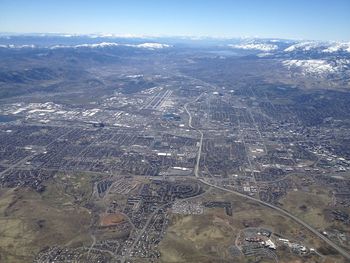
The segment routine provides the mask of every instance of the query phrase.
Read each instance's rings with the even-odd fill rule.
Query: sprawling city
[[[240,263],[345,263],[350,261],[350,42],[248,37],[237,38],[148,36],[122,36],[110,34],[64,34],[58,33],[20,34],[0,33],[0,262],[7,263],[182,263]]]
[[[350,93],[341,87],[350,78],[340,79],[323,72],[304,73],[302,68],[292,69],[283,65],[300,54],[288,53],[288,49],[303,47],[299,42],[293,44],[280,40],[281,50],[271,55],[261,52],[241,50],[237,47],[193,49],[152,42],[119,47],[111,44],[42,47],[4,46],[0,49],[2,60],[0,114],[1,118],[0,181],[1,258],[11,262],[311,262],[347,262],[350,258],[350,143]],[[271,45],[271,40],[248,40],[261,45]],[[335,87],[319,88],[321,78]],[[337,59],[335,54],[327,53],[327,59]],[[271,71],[279,72],[275,79],[270,78]],[[22,56],[19,64],[15,56]]]

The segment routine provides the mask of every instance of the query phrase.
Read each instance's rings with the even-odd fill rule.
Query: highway
[[[194,172],[195,177],[199,178],[199,165],[201,156],[203,140],[203,132],[192,126],[192,116],[190,112],[187,107],[188,105],[189,104],[198,101],[200,98],[204,93],[201,93],[194,101],[187,103],[184,106],[184,108],[189,117],[188,124],[189,127],[197,131],[200,135],[199,146],[195,165]]]
[[[202,132],[198,130],[199,134],[200,132],[200,137],[198,153],[197,155],[195,167],[194,171],[195,177],[199,178],[199,166],[201,155],[203,140],[203,134]]]

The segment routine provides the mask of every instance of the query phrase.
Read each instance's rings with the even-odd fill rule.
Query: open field
[[[332,202],[332,198],[328,194],[327,190],[323,189],[312,189],[314,190],[309,192],[299,191],[292,191],[287,194],[286,197],[281,200],[282,206],[286,210],[291,211],[296,215],[304,220],[309,223],[312,223],[315,227],[319,229],[324,229],[332,223],[327,221],[324,215],[323,211],[326,206]]]
[[[42,195],[29,188],[9,189],[1,189],[0,204],[0,248],[1,246],[0,255],[1,255],[0,262],[30,262],[40,250],[50,246],[59,245],[79,246],[91,243],[91,239],[89,235],[89,229],[91,217],[87,209],[75,204],[75,199],[70,195],[60,191],[61,186],[51,183],[44,194]]]
[[[333,210],[332,206],[334,202],[334,198],[331,190],[326,187],[311,186],[306,189],[300,189],[296,191],[290,191],[285,197],[281,199],[281,207],[291,212],[306,222],[312,225],[321,232],[323,231],[330,232],[336,231],[338,233],[344,233],[348,236],[350,235],[348,224],[334,219],[331,215]],[[343,242],[337,238],[332,237],[333,240],[341,245],[345,248],[349,248],[348,242]],[[341,211],[346,213],[350,212],[349,207],[338,207],[336,211]],[[298,183],[298,178],[295,178],[295,182]]]

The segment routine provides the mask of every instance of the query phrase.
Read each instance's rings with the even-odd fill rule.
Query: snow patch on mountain
[[[3,45],[4,44],[0,45],[0,48],[10,48],[15,49],[30,48],[34,48],[37,46],[33,45],[15,45],[13,44]]]
[[[170,45],[158,43],[152,43],[132,44],[121,44],[113,42],[103,42],[101,43],[87,44],[83,44],[72,46],[57,45],[50,47],[51,49],[64,48],[98,48],[115,47],[122,46],[127,47],[140,48],[153,50],[156,49],[168,48],[171,47]]]
[[[89,44],[82,44],[74,46],[76,48],[97,48],[114,47],[118,46],[121,44],[110,42],[101,42],[103,43]]]
[[[336,73],[341,73],[350,68],[350,60],[346,59],[341,59],[329,61],[325,60],[318,59],[314,59],[300,60],[293,59],[291,60],[286,60],[282,62],[283,65],[289,69],[297,69],[301,70],[301,73],[305,75],[326,75]]]
[[[307,42],[301,42],[290,46],[284,50],[285,52],[308,51],[316,51],[326,53],[333,53],[342,51],[345,52],[349,52],[350,54],[350,42],[346,43],[332,42],[321,42],[309,41]]]
[[[350,53],[350,42],[346,43],[334,43],[326,48],[321,52],[329,53],[333,53],[341,51],[345,51]]]
[[[250,43],[246,44],[238,44],[234,45],[232,44],[228,46],[234,48],[236,49],[251,50],[257,50],[266,52],[273,51],[278,49],[278,46],[273,44],[257,43]]]
[[[330,65],[327,61],[321,60],[312,59],[308,60],[289,60],[283,61],[283,65],[289,68],[289,69],[294,68],[299,68],[301,69],[303,73],[310,74],[314,74],[333,73],[335,70],[332,65]]]
[[[295,44],[294,44],[290,46],[283,51],[287,52],[302,51],[309,51],[313,49],[318,48],[320,45],[320,43],[316,42],[308,41],[310,42],[303,42]]]
[[[135,47],[141,48],[154,49],[159,49],[172,47],[170,45],[157,43],[144,43],[142,44],[135,45]],[[131,46],[133,46],[132,44]]]

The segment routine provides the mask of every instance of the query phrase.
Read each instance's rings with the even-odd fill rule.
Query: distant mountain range
[[[255,55],[266,58],[277,58],[282,60],[282,64],[290,70],[290,71],[304,75],[328,77],[346,77],[350,75],[350,42],[341,43],[337,42],[300,41],[290,40],[260,39],[243,40],[241,43],[229,45],[228,46],[236,50],[249,50],[258,54]]]
[[[194,45],[207,46],[228,47],[239,50],[246,50],[266,52],[281,52],[296,53],[300,52],[331,53],[335,53],[339,52],[346,53],[350,53],[350,42],[330,42],[308,41],[281,39],[251,38],[230,38],[192,37],[150,37],[144,36],[140,37],[128,36],[118,36],[109,34],[93,35],[42,34],[24,35],[8,35],[0,34],[0,48],[34,48],[39,47],[44,48],[48,48],[56,46],[65,47],[101,47],[124,46],[150,48],[161,48],[176,45],[182,46],[191,44]]]
[[[238,44],[230,45],[232,48],[249,50],[272,51],[280,51],[292,53],[293,52],[305,52],[328,53],[343,52],[350,53],[350,42],[329,42],[307,41],[286,40],[264,39],[252,39],[250,40],[245,40]]]
[[[211,52],[222,51],[230,51],[237,56],[254,56],[260,59],[275,59],[280,61],[282,66],[289,70],[294,74],[299,74],[307,76],[319,76],[327,78],[348,78],[350,75],[350,42],[303,41],[299,40],[277,39],[243,38],[237,38],[231,39],[227,38],[193,37],[153,37],[143,36],[139,37],[131,36],[118,36],[110,34],[79,35],[55,34],[8,35],[0,34],[0,49],[35,49],[39,48],[44,49],[85,49],[92,48],[96,49],[111,48],[133,48],[148,50],[152,51],[164,49],[191,48],[200,48]]]

